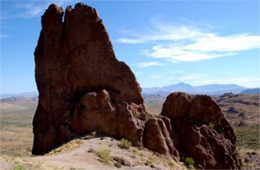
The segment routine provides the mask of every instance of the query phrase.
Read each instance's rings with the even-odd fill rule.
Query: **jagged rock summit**
[[[179,97],[170,97],[177,94],[170,94],[165,103],[161,115],[157,116],[149,112],[144,104],[140,88],[133,73],[126,64],[117,60],[107,32],[95,9],[78,2],[73,9],[70,5],[66,8],[65,15],[61,7],[51,4],[42,17],[42,28],[37,46],[35,50],[36,75],[36,81],[39,93],[39,103],[33,121],[34,140],[32,153],[38,155],[44,154],[64,143],[74,138],[94,131],[117,138],[125,138],[129,140],[136,146],[146,147],[151,150],[168,156],[176,160],[184,160],[185,157],[190,156],[195,160],[195,166],[201,168],[240,168],[239,158],[235,150],[235,135],[232,128],[224,117],[218,106],[206,96],[193,98],[187,94],[183,94]],[[190,147],[188,141],[192,142]],[[210,123],[214,123],[212,128]]]

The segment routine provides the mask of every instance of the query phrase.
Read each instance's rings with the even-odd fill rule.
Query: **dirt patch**
[[[53,151],[49,154],[42,156],[26,156],[18,157],[2,155],[0,158],[0,167],[6,167],[6,169],[11,169],[16,166],[20,166],[33,169],[37,168],[44,169],[55,169],[97,169],[117,169],[118,162],[120,163],[122,169],[167,169],[186,169],[184,165],[175,162],[170,158],[164,157],[166,156],[156,154],[146,149],[137,148],[132,146],[128,149],[123,149],[119,147],[120,141],[114,139],[109,137],[97,137],[92,139],[82,140],[77,139],[66,144]],[[97,153],[103,150],[108,150],[111,157],[107,163],[102,162],[98,156],[97,157]],[[122,160],[126,160],[130,163],[123,165]],[[121,158],[119,159],[111,159],[113,158]]]

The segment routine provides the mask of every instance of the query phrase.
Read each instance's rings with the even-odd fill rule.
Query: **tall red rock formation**
[[[66,9],[64,17],[63,9],[53,4],[49,6],[42,17],[42,28],[35,52],[36,74],[36,81],[39,92],[39,103],[33,121],[34,140],[32,154],[44,154],[64,143],[74,138],[94,131],[117,138],[125,138],[129,140],[136,146],[142,146],[154,151],[171,157],[177,160],[182,159],[186,156],[193,157],[198,168],[240,168],[240,163],[235,148],[235,136],[234,131],[221,112],[218,106],[208,96],[199,96],[195,97],[182,93],[172,93],[167,99],[163,107],[162,115],[156,116],[149,112],[144,104],[139,85],[129,67],[124,62],[119,62],[116,58],[107,32],[95,9],[81,3],[77,3],[74,9],[70,6]]]
[[[95,9],[81,3],[77,3],[74,9],[70,6],[66,9],[63,23],[63,9],[53,4],[47,9],[42,17],[42,28],[37,46],[35,52],[36,74],[36,80],[39,93],[39,103],[33,121],[33,125],[34,141],[32,154],[43,154],[77,136],[94,131],[119,138],[125,138],[131,141],[134,145],[147,147],[160,153],[177,156],[177,153],[172,143],[166,126],[164,122],[165,118],[155,116],[148,111],[144,105],[141,94],[141,90],[134,75],[126,64],[117,60],[114,53],[108,34],[104,26],[103,22],[99,17]],[[161,142],[153,141],[153,138],[159,139]],[[146,127],[152,127],[152,131]]]

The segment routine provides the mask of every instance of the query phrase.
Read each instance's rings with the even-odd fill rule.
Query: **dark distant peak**
[[[22,96],[14,96],[10,97],[2,98],[0,100],[0,103],[8,103],[21,102],[36,101],[38,100],[38,97],[34,96],[36,97]]]
[[[179,83],[170,85],[162,87],[163,88],[176,87],[194,87],[192,85],[181,82]]]
[[[230,93],[225,93],[221,96],[219,97],[232,97],[234,95],[231,91]]]
[[[183,82],[181,82],[176,84],[177,85],[190,85]]]
[[[175,85],[182,86],[187,86],[191,87],[192,85],[185,83],[182,82]]]
[[[248,89],[241,92],[240,94],[260,94],[260,88],[250,88],[252,89]]]
[[[16,93],[4,94],[0,94],[0,99],[6,98],[17,97],[37,97],[38,95],[38,93],[36,92],[24,92],[22,93]]]

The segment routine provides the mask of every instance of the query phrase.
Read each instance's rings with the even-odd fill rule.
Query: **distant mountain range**
[[[193,94],[198,94],[217,95],[221,95],[225,93],[230,93],[239,94],[244,91],[249,89],[245,87],[233,84],[212,84],[200,86],[193,86],[188,84],[182,83],[177,83],[179,84],[174,84],[172,85],[161,87],[147,88],[143,88],[142,91],[143,94],[158,94],[166,96],[172,92],[176,92],[179,91],[188,93]]]
[[[179,91],[188,93],[193,94],[197,94],[218,95],[223,95],[224,93],[245,94],[260,94],[260,88],[249,88],[233,84],[212,84],[200,86],[193,86],[189,84],[183,83],[177,83],[179,84],[174,84],[162,87],[144,88],[142,88],[142,91],[143,95],[150,94],[156,95],[167,96],[172,92],[176,92]],[[9,100],[12,101],[28,100],[30,98],[34,100],[38,98],[38,93],[36,92],[23,92],[25,93],[1,94],[0,95],[0,102],[7,101]]]
[[[12,102],[10,103],[19,102],[33,102],[38,101],[38,97],[36,96],[11,96],[13,97],[8,97],[0,98],[0,103],[8,103]]]
[[[260,88],[253,88],[251,89],[247,89],[239,93],[242,94],[260,94]]]
[[[21,93],[16,93],[4,94],[0,94],[0,99],[14,97],[34,97],[38,96],[38,93],[36,92],[25,92]]]

